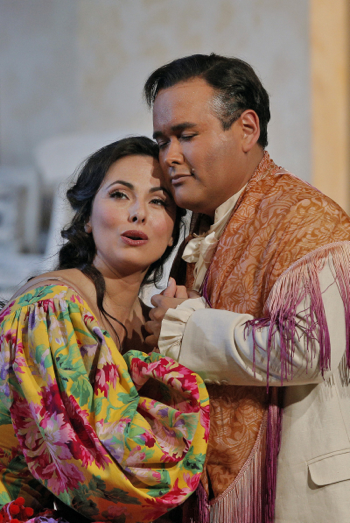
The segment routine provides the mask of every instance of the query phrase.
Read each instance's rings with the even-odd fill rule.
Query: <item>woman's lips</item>
[[[148,241],[148,237],[144,232],[136,230],[129,230],[122,233],[121,238],[127,245],[134,246],[140,246],[146,244]]]

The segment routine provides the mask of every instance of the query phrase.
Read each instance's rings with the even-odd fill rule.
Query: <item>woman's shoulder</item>
[[[16,292],[11,300],[15,299],[23,294],[38,288],[44,287],[61,286],[69,288],[73,290],[78,294],[83,296],[86,294],[90,295],[91,291],[94,287],[90,279],[86,276],[78,269],[66,269],[62,270],[51,271],[34,277],[28,281]]]
[[[51,271],[32,278],[16,291],[3,310],[7,309],[8,312],[20,308],[24,306],[33,305],[39,301],[56,299],[76,302],[78,304],[83,305],[84,301],[88,304],[93,302],[94,290],[93,284],[79,269],[64,269],[66,270]]]

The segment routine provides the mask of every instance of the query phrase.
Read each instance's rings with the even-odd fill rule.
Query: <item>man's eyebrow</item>
[[[176,132],[191,128],[195,127],[196,125],[195,123],[189,122],[185,122],[181,123],[171,127],[172,132]]]
[[[189,122],[184,122],[173,126],[170,128],[171,132],[175,133],[178,132],[191,128],[195,127],[196,125],[195,123]],[[161,137],[165,135],[160,131],[155,131],[153,134],[153,139],[156,139]]]
[[[112,186],[116,184],[120,184],[123,185],[132,190],[134,189],[134,185],[128,182],[121,180],[117,180],[108,185],[106,189],[108,189]]]

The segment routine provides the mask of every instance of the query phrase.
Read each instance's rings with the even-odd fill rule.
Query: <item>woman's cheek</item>
[[[167,244],[168,242],[172,236],[174,224],[174,222],[168,215],[161,219],[156,220],[155,225],[155,234],[158,238],[159,239],[163,239],[165,240]]]

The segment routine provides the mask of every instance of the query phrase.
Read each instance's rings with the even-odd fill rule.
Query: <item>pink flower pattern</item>
[[[133,350],[122,357],[109,335],[102,331],[92,313],[80,296],[62,284],[37,288],[17,298],[1,314],[0,345],[0,449],[6,449],[6,441],[14,442],[9,450],[0,450],[0,500],[11,499],[5,479],[19,458],[26,468],[16,480],[16,495],[26,496],[29,482],[45,488],[88,518],[110,521],[125,517],[129,523],[150,522],[186,499],[197,487],[201,474],[186,468],[186,454],[191,451],[191,458],[203,461],[209,433],[209,408],[207,392],[198,376],[172,360],[155,353],[148,355]],[[139,397],[137,391],[150,377],[154,379],[167,391],[164,398],[155,390],[155,397]]]

